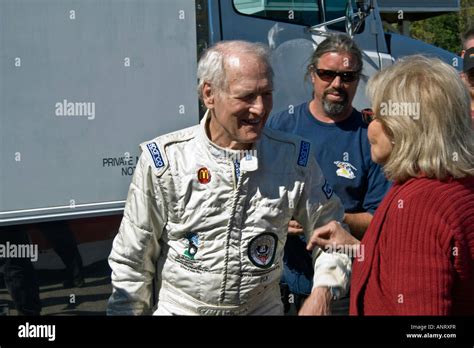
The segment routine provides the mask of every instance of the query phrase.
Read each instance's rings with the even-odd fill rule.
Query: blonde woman
[[[372,160],[383,165],[386,176],[395,183],[378,208],[361,244],[338,224],[333,222],[315,231],[308,245],[308,250],[317,245],[330,250],[337,246],[337,251],[359,251],[353,267],[350,311],[352,315],[441,315],[474,314],[474,135],[471,127],[469,95],[456,71],[442,61],[421,56],[411,56],[376,74],[369,83],[368,91],[373,107],[373,118],[368,130]]]

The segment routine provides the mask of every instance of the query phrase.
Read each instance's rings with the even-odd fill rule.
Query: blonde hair
[[[398,61],[393,65],[380,71],[369,80],[366,94],[371,98],[374,114],[381,123],[386,134],[392,141],[393,149],[384,166],[385,175],[392,180],[403,182],[422,173],[429,177],[444,180],[449,176],[460,178],[474,175],[474,132],[471,127],[470,100],[468,92],[455,69],[438,59],[415,55]]]

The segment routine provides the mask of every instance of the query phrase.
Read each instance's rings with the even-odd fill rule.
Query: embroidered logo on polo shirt
[[[358,171],[357,170],[353,165],[348,162],[335,161],[334,163],[337,167],[338,168],[336,172],[337,175],[349,179],[353,179],[356,177],[354,173],[354,171]]]

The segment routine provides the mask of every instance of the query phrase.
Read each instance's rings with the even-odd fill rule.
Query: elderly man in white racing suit
[[[268,60],[268,52],[264,46],[241,41],[220,42],[205,53],[198,65],[198,88],[200,96],[208,110],[200,125],[162,136],[141,145],[142,151],[129,191],[123,219],[109,258],[112,274],[113,291],[108,304],[107,314],[132,315],[150,314],[152,310],[152,281],[156,276],[159,286],[158,303],[154,315],[278,315],[283,313],[279,287],[284,247],[290,218],[296,218],[308,232],[333,220],[342,221],[344,208],[325,180],[319,167],[311,154],[311,144],[300,137],[263,128],[272,107],[273,72]],[[313,253],[315,271],[313,291],[299,314],[327,314],[329,301],[334,293],[345,294],[348,289],[351,267],[351,260],[344,254],[326,253],[317,248]]]

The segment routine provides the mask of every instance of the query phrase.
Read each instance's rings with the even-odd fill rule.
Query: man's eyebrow
[[[256,91],[254,90],[249,90],[245,89],[239,90],[235,90],[233,94],[231,94],[237,97],[241,97],[251,95],[259,95],[270,92],[273,92],[273,87],[271,88],[269,88]]]
[[[249,88],[247,88],[243,86],[239,87],[235,87],[235,92],[240,93],[248,93],[250,94],[255,93],[259,93],[267,91],[273,91],[274,88],[273,84],[270,84],[264,88],[255,89],[251,87]]]

